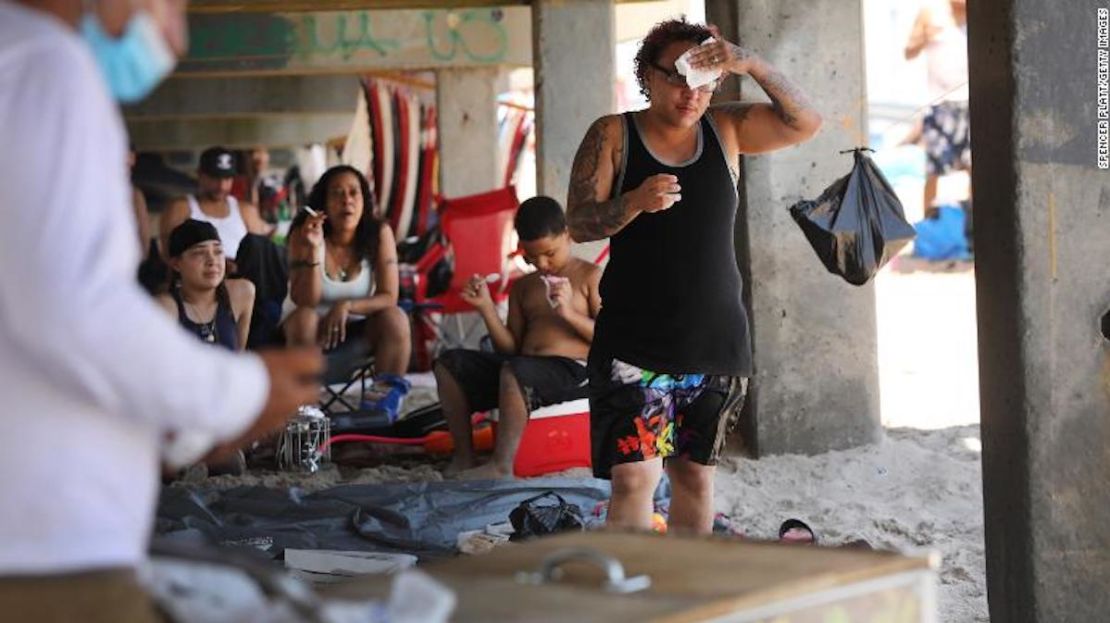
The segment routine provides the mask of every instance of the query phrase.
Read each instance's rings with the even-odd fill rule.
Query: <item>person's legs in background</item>
[[[367,338],[375,357],[375,369],[378,374],[388,374],[402,377],[408,369],[411,352],[411,331],[408,317],[399,307],[393,306],[378,311],[371,315],[367,324]]]
[[[713,486],[716,466],[698,464],[685,457],[675,457],[667,460],[666,469],[670,481],[672,494],[668,520],[668,531],[680,533],[708,534],[712,531],[714,512],[714,493]]]
[[[591,351],[588,364],[592,458],[595,477],[611,479],[611,494],[606,522],[610,526],[647,530],[653,528],[654,495],[663,473],[663,459],[658,448],[667,446],[667,440],[660,441],[658,436],[668,429],[673,404],[667,390],[650,387],[649,379],[661,377],[637,367]]]
[[[318,338],[319,317],[315,310],[310,308],[298,307],[280,325],[286,341],[286,345],[290,347],[312,346],[317,344]]]
[[[488,463],[460,476],[469,479],[496,479],[513,477],[518,453],[532,410],[541,407],[586,398],[587,369],[582,362],[559,356],[500,356],[502,361],[497,372],[498,380],[497,404],[499,415],[492,457]]]
[[[935,204],[939,179],[940,175],[944,173],[944,165],[948,144],[944,129],[947,116],[941,103],[929,107],[922,123],[922,142],[924,147],[926,159],[925,168],[925,180],[923,194],[923,209],[925,218],[933,218],[938,213]]]
[[[403,403],[411,387],[404,375],[408,368],[411,354],[411,330],[408,317],[399,307],[393,306],[375,312],[368,318],[366,336],[375,358],[374,363],[375,372],[374,384],[362,404],[363,408],[380,410],[386,413],[392,421],[397,419],[401,414]]]
[[[939,179],[939,175],[933,174],[927,174],[925,179],[923,200],[924,218],[933,218],[937,212],[937,208],[934,204],[936,200],[937,190]]]
[[[940,177],[957,170],[967,170],[970,177],[970,119],[967,101],[945,101],[930,107],[923,121],[922,137],[926,154],[926,176],[923,194],[925,218],[933,218],[937,213],[936,205]]]
[[[515,457],[530,413],[521,384],[514,374],[511,364],[507,362],[501,366],[499,373],[498,407],[499,413],[496,438],[492,457],[488,463],[461,473],[460,477],[467,479],[500,479],[512,477]]]
[[[433,367],[440,402],[454,445],[453,455],[444,475],[452,476],[472,468],[477,464],[473,440],[472,414],[496,407],[498,398],[498,375],[504,358],[491,353],[454,349],[445,352],[438,358]]]
[[[708,535],[712,530],[715,512],[713,488],[716,464],[730,428],[737,418],[746,396],[747,380],[741,377],[717,376],[706,376],[695,384],[676,390],[676,417],[674,455],[667,460],[667,471],[673,492],[667,528],[672,531]]]
[[[608,510],[607,525],[618,527],[651,530],[654,511],[654,494],[663,473],[663,460],[657,457],[648,460],[619,464],[612,467],[611,476],[612,491]]]
[[[446,475],[453,475],[459,472],[474,467],[476,459],[472,441],[471,409],[465,394],[454,376],[441,361],[437,361],[433,367],[440,402],[453,442],[454,449],[451,461],[445,471]]]

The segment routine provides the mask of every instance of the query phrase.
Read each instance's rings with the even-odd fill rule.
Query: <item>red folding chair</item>
[[[440,227],[447,246],[434,244],[416,265],[415,327],[417,367],[424,368],[442,350],[461,347],[476,348],[484,327],[482,320],[471,305],[461,298],[460,292],[473,275],[500,275],[499,282],[490,285],[495,303],[501,303],[508,298],[509,257],[516,248],[516,237],[512,222],[519,204],[514,187],[509,186],[498,190],[443,201],[439,208]],[[434,297],[426,297],[428,271],[448,253],[453,255],[454,269],[448,291]]]

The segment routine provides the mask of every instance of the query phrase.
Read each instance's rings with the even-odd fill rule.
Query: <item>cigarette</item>
[[[490,273],[485,276],[484,279],[487,284],[491,284],[500,281],[501,277],[499,273]]]
[[[310,215],[314,217],[318,217],[320,214],[312,208],[308,206],[304,206],[304,210]]]

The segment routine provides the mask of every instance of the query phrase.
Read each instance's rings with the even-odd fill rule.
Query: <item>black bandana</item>
[[[197,244],[213,240],[219,241],[220,237],[215,227],[210,223],[193,219],[188,219],[173,229],[169,237],[169,247],[168,252],[170,257],[178,257],[188,249]]]

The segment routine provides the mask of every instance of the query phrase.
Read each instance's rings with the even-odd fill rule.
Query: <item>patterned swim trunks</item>
[[[928,175],[944,175],[956,170],[965,170],[971,167],[970,120],[968,102],[947,101],[931,106],[923,121],[923,136],[927,158],[926,169]]]
[[[728,430],[735,422],[744,403],[747,387],[747,377],[721,375],[656,373],[610,357],[591,354],[588,368],[590,391],[592,457],[594,474],[600,478],[609,478],[614,465],[660,458],[681,457],[703,465],[716,464]]]

